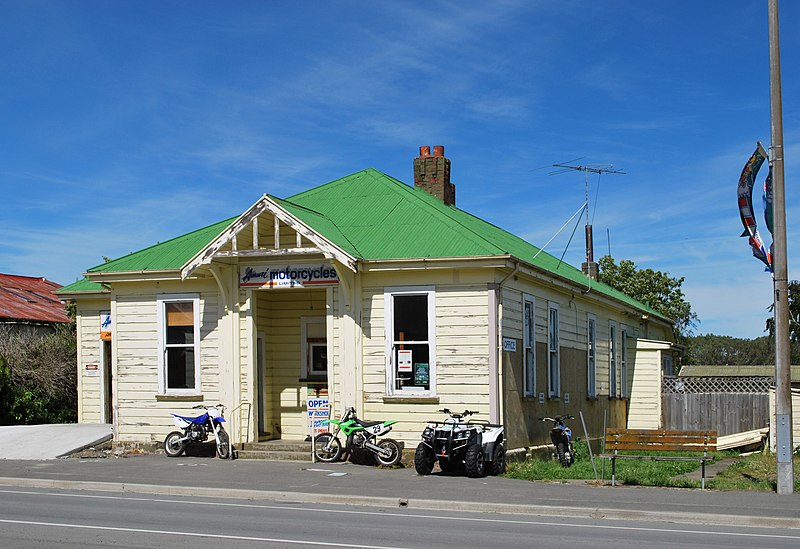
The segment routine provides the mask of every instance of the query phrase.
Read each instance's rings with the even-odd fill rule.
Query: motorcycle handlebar
[[[558,416],[554,418],[548,417],[543,417],[537,418],[541,421],[547,421],[556,422],[563,421],[569,419],[575,419],[575,417],[571,415],[561,415],[563,416]]]
[[[475,411],[466,410],[462,413],[455,413],[450,411],[449,409],[445,408],[445,409],[438,410],[443,413],[447,414],[454,418],[460,418],[472,415],[479,413]]]

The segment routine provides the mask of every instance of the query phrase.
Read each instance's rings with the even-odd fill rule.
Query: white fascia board
[[[514,264],[509,255],[500,256],[436,258],[390,259],[374,260],[364,260],[361,264],[362,272],[378,272],[395,271],[418,270],[476,268],[513,268]]]
[[[87,277],[90,281],[98,283],[131,282],[146,281],[158,281],[181,280],[179,270],[161,270],[157,271],[153,271],[133,271],[111,272],[97,272],[83,273],[83,276]]]

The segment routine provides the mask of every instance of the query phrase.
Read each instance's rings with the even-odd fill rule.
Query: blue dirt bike
[[[552,442],[555,447],[559,461],[563,467],[570,467],[574,462],[575,456],[574,447],[572,442],[571,429],[565,424],[565,420],[570,419],[576,419],[572,415],[562,415],[554,418],[548,417],[538,418],[542,421],[549,421],[554,424],[550,432],[550,437]]]
[[[213,435],[216,446],[216,453],[222,459],[228,459],[230,455],[230,448],[229,437],[223,426],[225,420],[223,416],[224,407],[221,403],[216,406],[197,405],[193,408],[206,410],[203,414],[193,417],[173,414],[173,423],[184,431],[172,431],[166,437],[163,445],[166,455],[170,457],[177,457],[184,453],[187,443],[202,443],[207,441],[210,435]]]

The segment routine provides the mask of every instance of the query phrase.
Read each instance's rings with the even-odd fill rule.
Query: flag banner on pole
[[[774,223],[773,216],[773,195],[772,166],[770,165],[768,174],[764,184],[764,193],[763,197],[765,217],[766,224],[770,235],[774,235],[773,224]],[[770,263],[772,263],[773,252],[774,248],[774,236],[773,237],[773,243],[771,243],[769,250]]]
[[[768,271],[772,273],[772,251],[766,247],[758,231],[753,209],[752,195],[756,177],[761,166],[767,158],[767,153],[759,141],[756,149],[747,162],[741,174],[737,189],[739,210],[744,229],[742,237],[747,236],[754,256],[765,264]],[[771,177],[768,177],[768,183],[765,183],[765,192],[764,196],[765,204],[769,200],[767,219],[768,229],[771,225],[771,208],[772,192]]]

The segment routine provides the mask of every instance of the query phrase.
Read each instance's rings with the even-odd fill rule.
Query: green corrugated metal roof
[[[86,278],[84,278],[73,283],[58,289],[55,293],[60,294],[87,293],[107,293],[111,291],[99,284],[100,283],[93,282]]]
[[[397,259],[481,257],[511,255],[539,268],[559,275],[576,284],[588,289],[590,285],[588,277],[581,271],[514,235],[466,212],[445,204],[425,191],[405,184],[374,169],[368,169],[295,195],[278,203],[355,257],[368,260]],[[614,298],[660,318],[665,318],[653,309],[608,286],[592,280],[591,290]],[[325,230],[331,224],[336,227],[339,234],[347,236],[343,241]]]
[[[89,273],[139,272],[169,270],[178,270],[208,244],[237,218],[234,217],[155,245],[100,265],[88,269]]]
[[[412,187],[376,170],[369,168],[281,200],[273,197],[276,203],[344,251],[357,259],[368,260],[486,257],[511,255],[527,263],[560,276],[580,286],[613,298],[660,318],[665,318],[649,307],[606,285],[591,281],[580,271],[510,233],[453,206],[448,206],[423,190]],[[226,220],[89,269],[89,273],[138,272],[180,269],[237,218]]]

